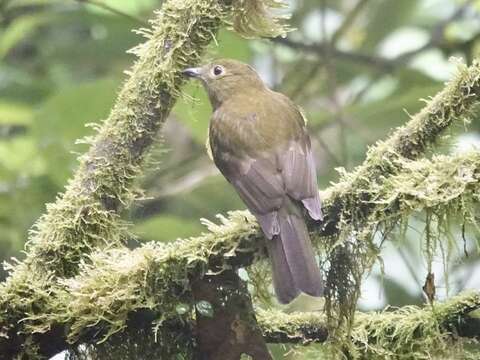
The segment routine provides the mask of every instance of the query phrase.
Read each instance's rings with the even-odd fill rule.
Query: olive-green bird
[[[314,254],[303,214],[307,214],[314,220],[322,220],[321,203],[317,189],[316,174],[310,141],[301,112],[289,98],[268,88],[251,66],[234,60],[222,59],[201,67],[185,69],[183,74],[200,80],[208,93],[213,109],[209,130],[209,139],[214,161],[219,170],[234,187],[251,212],[255,215],[267,239],[267,247],[272,264],[274,288],[278,299],[281,303],[288,303],[301,292],[314,296],[321,296],[323,292],[322,277]]]

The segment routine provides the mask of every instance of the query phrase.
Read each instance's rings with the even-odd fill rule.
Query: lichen
[[[479,234],[477,221],[474,214],[478,213],[480,172],[480,153],[473,151],[455,156],[436,155],[431,159],[410,160],[406,158],[399,158],[391,162],[396,170],[396,174],[385,177],[380,183],[370,182],[367,188],[354,190],[367,194],[356,206],[371,209],[368,215],[363,217],[363,223],[356,227],[352,227],[350,218],[344,215],[349,221],[340,221],[341,232],[328,254],[329,269],[327,279],[327,296],[326,307],[329,318],[334,320],[331,324],[333,328],[343,325],[342,319],[346,320],[346,327],[335,337],[348,336],[353,320],[356,302],[360,292],[361,281],[380,254],[380,244],[387,238],[398,238],[399,233],[394,229],[405,229],[412,215],[425,212],[424,222],[425,230],[419,239],[423,247],[427,265],[439,254],[445,259],[461,247],[450,246],[453,237],[450,223],[469,222],[471,229]],[[352,209],[353,204],[349,204],[348,208]]]
[[[24,331],[28,333],[42,333],[49,330],[56,324],[63,324],[68,327],[67,340],[74,348],[86,341],[90,344],[99,344],[99,349],[107,349],[114,344],[123,342],[119,338],[129,335],[129,319],[139,313],[148,313],[151,332],[157,343],[161,343],[161,351],[174,353],[180,351],[176,342],[167,341],[168,336],[173,336],[171,331],[165,331],[170,323],[187,324],[191,322],[195,305],[188,280],[193,274],[200,276],[208,272],[208,264],[213,258],[223,259],[224,267],[228,267],[229,259],[242,254],[235,253],[236,249],[250,254],[258,250],[257,238],[250,237],[246,242],[242,235],[252,233],[256,225],[251,216],[246,216],[241,212],[231,214],[229,219],[221,218],[223,225],[207,222],[210,232],[200,237],[182,240],[173,244],[149,243],[134,250],[123,247],[93,252],[87,261],[81,263],[79,275],[72,278],[59,280],[59,286],[50,289],[49,298],[42,305],[42,312],[30,315],[23,319]],[[90,346],[88,350],[91,355],[95,347]],[[94,335],[88,335],[93,331]]]
[[[228,268],[233,265],[247,265],[261,254],[262,243],[258,235],[258,227],[252,216],[244,211],[231,212],[228,217],[219,216],[220,224],[204,220],[210,231],[200,236],[167,244],[149,243],[137,249],[118,248],[93,252],[88,261],[81,264],[79,276],[63,280],[53,293],[45,294],[42,313],[24,319],[25,328],[28,333],[44,332],[56,324],[65,324],[69,330],[68,341],[73,344],[81,343],[92,328],[97,336],[90,342],[104,342],[128,329],[130,315],[143,311],[149,311],[153,327],[161,331],[168,322],[174,321],[182,323],[192,321],[194,304],[188,279],[193,275],[200,276],[208,272],[212,262],[219,268]],[[466,153],[455,157],[437,156],[430,160],[405,160],[402,171],[388,179],[382,187],[377,187],[375,201],[380,208],[378,213],[372,212],[372,222],[393,221],[397,222],[415,212],[421,211],[426,206],[437,214],[444,213],[446,217],[464,213],[469,207],[477,205],[480,176],[480,155],[476,153]],[[359,330],[358,324],[363,322],[357,315],[347,318],[351,326],[348,336],[339,332],[334,332],[329,344],[334,348],[344,348]],[[301,323],[306,328],[310,327],[304,318]],[[345,265],[357,267],[356,263],[351,262]],[[256,285],[255,277],[250,284]],[[343,281],[341,273],[337,280]],[[262,268],[261,274],[265,274],[266,269]],[[388,213],[382,206],[389,207]],[[409,310],[398,314],[407,314]],[[325,325],[327,317],[323,317]],[[447,315],[447,309],[442,314]]]
[[[356,352],[369,355],[371,359],[429,359],[441,357],[446,358],[453,358],[472,359],[478,357],[478,351],[474,351],[475,355],[471,354],[464,345],[468,343],[469,339],[463,339],[456,337],[454,325],[459,317],[464,316],[473,308],[478,308],[480,304],[479,293],[467,293],[450,299],[447,303],[438,303],[433,307],[428,306],[424,308],[409,306],[393,311],[383,311],[373,315],[367,314],[359,315],[352,334],[353,342],[357,346]]]
[[[231,22],[233,29],[243,36],[248,38],[255,37],[270,37],[283,36],[292,29],[285,25],[282,20],[290,18],[287,14],[282,15],[278,14],[280,10],[287,8],[286,2],[279,0],[253,0],[237,0],[233,1],[234,13],[235,14]],[[271,11],[276,10],[277,16]]]

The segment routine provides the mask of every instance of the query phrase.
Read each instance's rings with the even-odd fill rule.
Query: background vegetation
[[[423,106],[421,99],[435,94],[452,75],[456,62],[448,59],[453,55],[467,63],[480,54],[480,1],[424,0],[358,0],[328,1],[291,1],[292,26],[298,29],[285,38],[271,40],[246,40],[224,30],[217,38],[218,45],[212,45],[208,57],[233,57],[253,64],[272,87],[287,94],[303,107],[307,115],[317,161],[319,187],[323,189],[338,178],[337,167],[352,169],[364,160],[368,146],[387,135],[395,127],[404,123]],[[94,132],[86,124],[96,122],[107,116],[133,57],[125,52],[142,40],[131,29],[144,27],[153,10],[161,7],[161,0],[121,1],[0,0],[0,256],[3,260],[14,256],[20,259],[28,230],[66,183],[77,163],[77,154],[85,151],[86,146],[74,142]],[[133,224],[138,238],[132,244],[149,240],[166,242],[200,233],[204,229],[199,220],[244,206],[209,160],[204,147],[210,109],[203,90],[194,84],[187,86],[185,98],[178,102],[167,123],[154,155],[150,158],[146,175],[140,181],[146,197],[125,215]],[[383,308],[386,304],[398,306],[423,303],[422,287],[427,271],[421,240],[423,226],[416,227],[413,218],[406,233],[382,252],[384,276],[378,265],[365,282],[360,304],[364,308]],[[467,288],[480,286],[477,240],[470,233],[463,244],[461,226],[453,226],[451,245],[460,249],[448,259],[437,253],[434,269],[440,298]],[[479,124],[475,119],[467,128],[454,128],[435,151],[445,153],[462,152],[480,143]],[[312,306],[308,299],[301,299],[291,307],[304,310]]]

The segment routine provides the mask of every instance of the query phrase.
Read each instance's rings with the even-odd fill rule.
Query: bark
[[[246,354],[257,360],[272,359],[266,346],[265,341],[257,324],[252,302],[245,283],[239,277],[235,271],[229,270],[217,275],[207,275],[192,282],[192,292],[196,307],[196,327],[198,346],[198,360],[239,360],[242,354]]]

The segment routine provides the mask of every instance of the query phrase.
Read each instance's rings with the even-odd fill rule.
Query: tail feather
[[[289,200],[286,203],[278,212],[278,219],[280,230],[280,234],[267,241],[269,253],[272,264],[274,288],[278,299],[281,303],[287,303],[294,299],[301,292],[314,296],[319,296],[323,295],[323,283],[321,275],[313,250],[306,225],[303,217],[298,205]]]
[[[273,239],[267,241],[268,247],[268,251],[272,266],[273,279],[273,283],[276,295],[279,302],[284,304],[288,303],[298,296],[300,292],[295,283],[291,273],[283,247],[278,236],[275,235]]]

